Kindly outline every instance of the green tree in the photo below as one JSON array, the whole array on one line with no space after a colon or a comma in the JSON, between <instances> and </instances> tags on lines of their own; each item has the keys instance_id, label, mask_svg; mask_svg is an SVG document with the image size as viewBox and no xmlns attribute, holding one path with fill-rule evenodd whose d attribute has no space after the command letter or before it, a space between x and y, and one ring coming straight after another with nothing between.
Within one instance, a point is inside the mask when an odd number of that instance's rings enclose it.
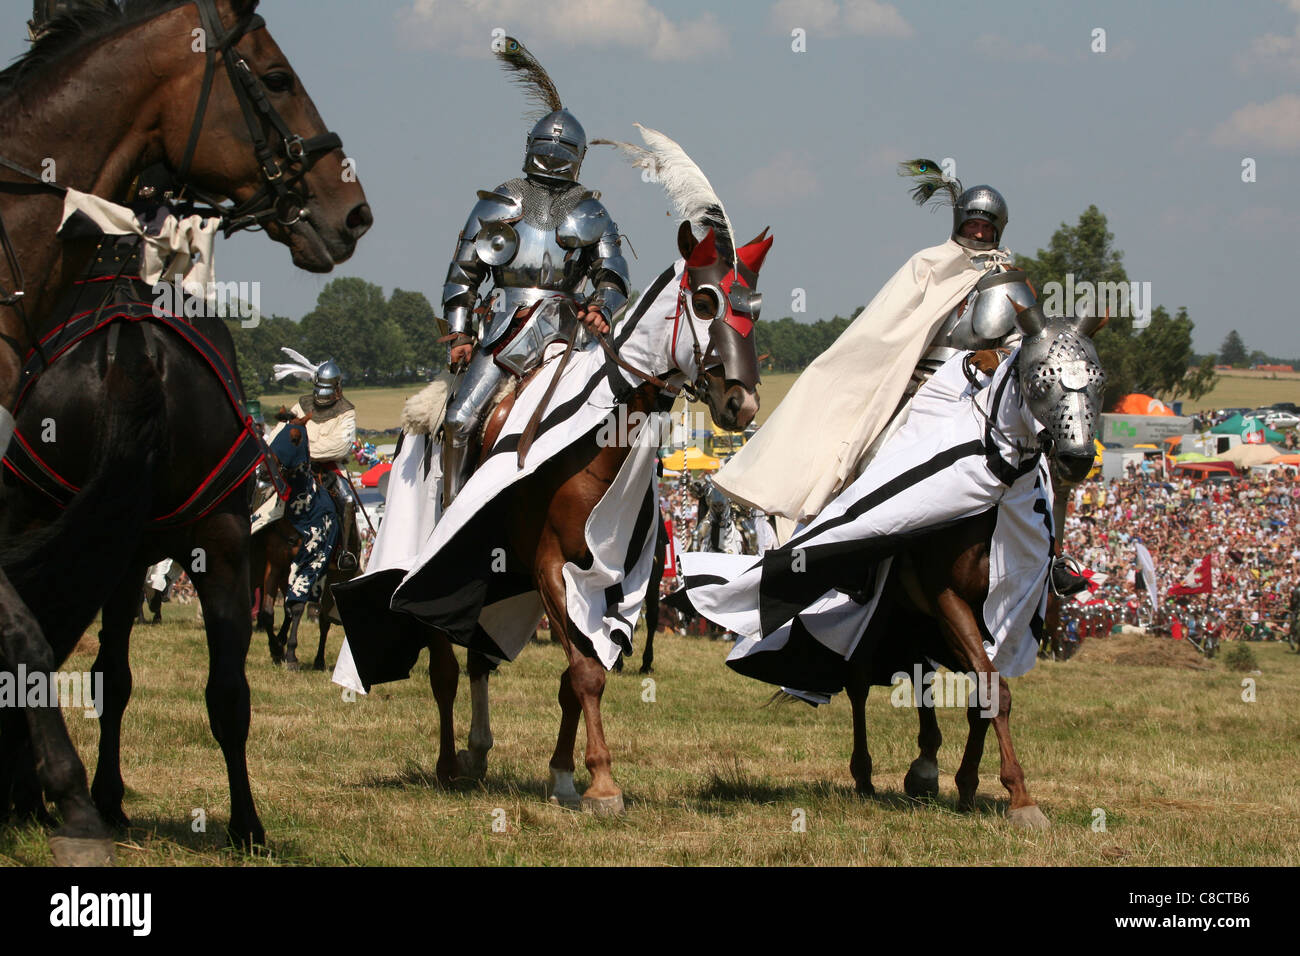
<instances>
[{"instance_id":1,"label":"green tree","mask_svg":"<svg viewBox=\"0 0 1300 956\"><path fill-rule=\"evenodd\" d=\"M1247 362L1248 355L1244 341L1236 329L1232 329L1227 335L1219 349L1219 358L1221 363L1233 366L1244 366Z\"/></svg>"},{"instance_id":2,"label":"green tree","mask_svg":"<svg viewBox=\"0 0 1300 956\"><path fill-rule=\"evenodd\" d=\"M1170 400L1182 396L1196 400L1214 387L1213 355L1205 358L1193 368L1192 338L1194 324L1182 306L1172 318L1163 306L1153 308L1148 326L1143 329L1135 328L1132 316L1113 315L1093 339L1108 379L1103 398L1103 408L1113 407L1123 395L1136 392L1158 395ZM1053 235L1047 249L1039 249L1036 257L1016 256L1016 267L1025 271L1041 296L1050 281L1066 286L1070 275L1076 288L1081 283L1125 283L1129 280L1123 266L1123 253L1112 245L1114 239L1104 215L1092 204L1080 216L1075 227L1063 223Z\"/></svg>"},{"instance_id":3,"label":"green tree","mask_svg":"<svg viewBox=\"0 0 1300 956\"><path fill-rule=\"evenodd\" d=\"M388 316L396 325L406 346L411 376L420 368L431 369L438 367L446 360L446 346L438 343L440 333L433 308L424 293L395 289L388 301Z\"/></svg>"},{"instance_id":4,"label":"green tree","mask_svg":"<svg viewBox=\"0 0 1300 956\"><path fill-rule=\"evenodd\" d=\"M381 287L356 277L332 279L321 291L315 309L304 317L301 324L304 353L313 361L322 362L332 357L341 367L347 380L354 384L387 380L405 364L405 343L396 322L391 319Z\"/></svg>"}]
</instances>

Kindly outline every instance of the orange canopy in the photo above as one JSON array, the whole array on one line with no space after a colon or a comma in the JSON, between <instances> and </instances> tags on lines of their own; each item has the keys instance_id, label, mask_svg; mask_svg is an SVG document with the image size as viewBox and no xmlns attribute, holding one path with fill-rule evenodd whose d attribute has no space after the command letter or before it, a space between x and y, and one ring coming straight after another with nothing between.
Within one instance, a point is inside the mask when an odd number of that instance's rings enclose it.
<instances>
[{"instance_id":1,"label":"orange canopy","mask_svg":"<svg viewBox=\"0 0 1300 956\"><path fill-rule=\"evenodd\" d=\"M1173 411L1161 401L1150 396L1138 393L1132 393L1122 397L1113 410L1116 413L1134 415L1150 415L1173 416Z\"/></svg>"}]
</instances>

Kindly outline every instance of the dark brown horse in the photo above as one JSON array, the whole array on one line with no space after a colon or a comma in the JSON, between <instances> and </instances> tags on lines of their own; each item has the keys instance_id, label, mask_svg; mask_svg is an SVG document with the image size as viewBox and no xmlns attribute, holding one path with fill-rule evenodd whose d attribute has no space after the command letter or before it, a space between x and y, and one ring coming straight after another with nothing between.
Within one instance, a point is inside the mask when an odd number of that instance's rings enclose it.
<instances>
[{"instance_id":1,"label":"dark brown horse","mask_svg":"<svg viewBox=\"0 0 1300 956\"><path fill-rule=\"evenodd\" d=\"M1011 797L1007 817L1014 826L1045 829L1050 823L1029 795L1010 734L1011 693L1006 678L996 670L985 647L981 625L990 585L990 546L998 519L996 507L906 541L890 571L876 615L849 661L846 687L852 704L854 745L850 768L859 793L872 793L871 761L867 746L864 706L870 686L892 683L894 674L929 670L931 660L957 673L971 675L995 697L996 710L990 715L979 702L967 707L968 737L956 778L959 811L973 810L987 728L991 721L998 739L1001 781ZM1091 466L1090 442L1105 380L1091 337L1104 322L1089 318L1047 320L1038 305L1018 310L1017 320L1025 337L1012 374L1019 376L1021 401L1042 429L1036 438L1056 471L1065 481L1079 481ZM918 798L938 795L938 750L942 739L933 707L918 705L920 753L903 781L907 793Z\"/></svg>"},{"instance_id":2,"label":"dark brown horse","mask_svg":"<svg viewBox=\"0 0 1300 956\"><path fill-rule=\"evenodd\" d=\"M915 666L929 672L932 660L955 673L980 675L978 679L997 682L997 712L990 717L977 703L966 708L969 730L961 763L955 775L959 811L973 811L987 728L992 721L998 740L1002 783L1011 795L1007 818L1015 825L1030 828L1048 827L1048 822L1028 793L1023 772L1012 745L1009 724L1011 694L1006 679L996 672L986 652L978 622L989 587L989 548L997 512L989 511L909 543L896 562L870 630L849 661L846 690L851 702L854 744L850 767L859 794L874 794L865 720L865 703L871 685L891 685L894 674L913 674ZM916 687L920 755L912 762L904 781L905 793L920 800L939 796L938 750L943 740L934 707L922 702L924 687Z\"/></svg>"},{"instance_id":3,"label":"dark brown horse","mask_svg":"<svg viewBox=\"0 0 1300 956\"><path fill-rule=\"evenodd\" d=\"M66 658L97 611L104 609L96 670L104 675L99 762L92 790L57 708L26 708L24 721L5 721L0 800L7 804L23 768L34 760L40 791L57 806L63 823L50 842L58 862L101 861L112 854L104 819L124 825L119 759L121 719L132 687L126 650L145 568L166 555L181 561L203 604L210 656L207 702L212 730L224 753L231 790L230 838L242 846L264 841L245 767L250 698L243 668L251 633L247 563L248 516L243 484L195 520L174 526L162 518L183 507L243 429L216 366L235 366L233 342L223 319L195 317L191 324L212 347L207 357L147 321L115 321L78 342L32 382L21 373L39 334L59 317L56 301L119 310L123 295L141 294L128 280L68 289L88 267L97 243L55 241L64 201L58 183L120 202L143 169L161 164L195 197L234 204L223 211L228 231L257 224L290 249L296 266L323 273L348 257L372 220L363 192L284 56L254 12L257 0L136 0L56 20L28 54L0 77L0 138L4 158L24 170L0 169L0 218L14 243L14 256L0 264L0 286L25 293L0 311L0 401L10 410L23 387L17 435L40 436L43 421L57 422L59 440L40 447L41 458L77 492L65 508L6 473L4 580L0 580L0 654L6 667L51 673ZM30 173L53 170L54 185Z\"/></svg>"},{"instance_id":4,"label":"dark brown horse","mask_svg":"<svg viewBox=\"0 0 1300 956\"><path fill-rule=\"evenodd\" d=\"M288 593L290 569L300 546L300 535L287 518L282 517L251 537L250 565L251 585L259 594L256 625L266 632L271 659L289 670L298 670L300 666L296 653L301 616L287 612L279 629L275 629L275 607L277 599ZM331 556L321 600L318 605L319 642L312 666L315 671L325 671L325 654L334 608L332 586L347 581L359 574L357 570L345 571L338 567L339 547Z\"/></svg>"}]
</instances>

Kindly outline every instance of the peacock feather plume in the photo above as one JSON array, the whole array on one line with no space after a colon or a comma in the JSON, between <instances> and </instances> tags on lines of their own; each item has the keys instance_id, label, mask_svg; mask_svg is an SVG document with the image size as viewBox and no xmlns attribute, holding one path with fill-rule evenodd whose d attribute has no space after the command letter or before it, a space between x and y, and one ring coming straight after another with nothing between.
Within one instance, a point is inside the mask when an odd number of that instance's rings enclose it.
<instances>
[{"instance_id":1,"label":"peacock feather plume","mask_svg":"<svg viewBox=\"0 0 1300 956\"><path fill-rule=\"evenodd\" d=\"M494 51L494 55L510 75L510 79L524 90L525 96L537 106L536 112L529 115L530 119L537 120L550 113L563 109L562 101L555 85L544 68L519 40L508 36L501 41L500 48Z\"/></svg>"},{"instance_id":2,"label":"peacock feather plume","mask_svg":"<svg viewBox=\"0 0 1300 956\"><path fill-rule=\"evenodd\" d=\"M898 175L915 179L916 183L911 190L911 195L917 206L923 206L930 202L941 204L954 205L961 192L961 182L955 178L946 179L941 166L933 160L920 158L898 163Z\"/></svg>"}]
</instances>

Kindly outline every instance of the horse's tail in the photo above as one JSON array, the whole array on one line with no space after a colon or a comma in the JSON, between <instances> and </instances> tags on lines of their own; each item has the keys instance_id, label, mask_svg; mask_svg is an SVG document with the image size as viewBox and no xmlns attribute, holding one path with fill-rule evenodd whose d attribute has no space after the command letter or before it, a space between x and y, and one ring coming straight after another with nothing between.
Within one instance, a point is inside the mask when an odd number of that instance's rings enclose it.
<instances>
[{"instance_id":1,"label":"horse's tail","mask_svg":"<svg viewBox=\"0 0 1300 956\"><path fill-rule=\"evenodd\" d=\"M134 559L153 507L153 471L167 432L165 397L159 372L143 351L124 347L108 366L97 411L92 473L58 518L46 527L27 534L0 549L0 565L49 637L63 634L75 642L121 581L124 566ZM71 644L55 651L69 651Z\"/></svg>"}]
</instances>

